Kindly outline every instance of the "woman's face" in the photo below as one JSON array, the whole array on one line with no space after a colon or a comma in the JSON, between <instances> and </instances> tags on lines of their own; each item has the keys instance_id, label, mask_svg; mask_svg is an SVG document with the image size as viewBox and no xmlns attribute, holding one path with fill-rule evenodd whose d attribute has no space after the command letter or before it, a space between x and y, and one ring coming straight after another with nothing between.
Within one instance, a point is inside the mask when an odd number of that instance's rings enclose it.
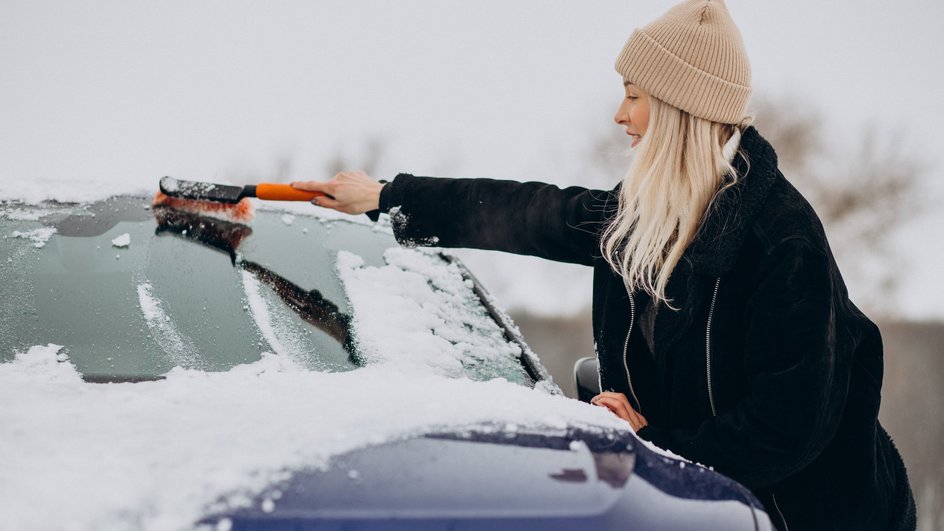
<instances>
[{"instance_id":1,"label":"woman's face","mask_svg":"<svg viewBox=\"0 0 944 531\"><path fill-rule=\"evenodd\" d=\"M649 118L649 113L648 94L629 81L624 81L625 96L614 119L616 123L626 128L626 134L632 137L631 147L635 147L640 141L647 129Z\"/></svg>"}]
</instances>

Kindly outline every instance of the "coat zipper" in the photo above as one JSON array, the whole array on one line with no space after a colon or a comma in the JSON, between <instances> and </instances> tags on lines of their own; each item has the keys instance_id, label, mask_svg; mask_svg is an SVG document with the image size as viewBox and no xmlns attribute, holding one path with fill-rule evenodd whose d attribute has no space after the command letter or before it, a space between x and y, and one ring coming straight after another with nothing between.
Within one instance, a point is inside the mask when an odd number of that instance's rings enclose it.
<instances>
[{"instance_id":1,"label":"coat zipper","mask_svg":"<svg viewBox=\"0 0 944 531\"><path fill-rule=\"evenodd\" d=\"M789 527L776 499L775 494L771 492L771 495L774 506L777 511L780 518L783 523L784 527L784 531L789 531Z\"/></svg>"},{"instance_id":2,"label":"coat zipper","mask_svg":"<svg viewBox=\"0 0 944 531\"><path fill-rule=\"evenodd\" d=\"M638 409L639 407L639 413L642 414L642 409L641 404L634 390L627 360L628 352L628 346L632 330L634 326L635 316L636 311L634 298L631 293L627 292L629 297L631 312L631 316L630 325L624 342L623 359L624 368L626 372L629 389Z\"/></svg>"},{"instance_id":3,"label":"coat zipper","mask_svg":"<svg viewBox=\"0 0 944 531\"><path fill-rule=\"evenodd\" d=\"M594 349L597 361L597 371L598 389L603 393L604 389L602 381L602 369L603 365L600 360L600 354L597 343L598 342L594 341Z\"/></svg>"},{"instance_id":4,"label":"coat zipper","mask_svg":"<svg viewBox=\"0 0 944 531\"><path fill-rule=\"evenodd\" d=\"M716 280L709 312L706 330L706 374L709 403L713 416L717 416L717 412L714 400L712 383L711 358L711 330L713 317L720 285L720 276ZM631 316L630 325L624 341L623 356L623 362L629 388L640 414L642 414L642 406L635 392L630 372L628 368L628 346L635 319L635 302L632 294L628 294L631 308Z\"/></svg>"},{"instance_id":5,"label":"coat zipper","mask_svg":"<svg viewBox=\"0 0 944 531\"><path fill-rule=\"evenodd\" d=\"M720 276L716 280L707 321L706 334L706 369L707 389L710 407L713 416L717 416L717 412L714 400L712 384L711 357L711 333L712 321L715 308L720 285Z\"/></svg>"},{"instance_id":6,"label":"coat zipper","mask_svg":"<svg viewBox=\"0 0 944 531\"><path fill-rule=\"evenodd\" d=\"M714 311L716 306L717 298L720 286L720 277L716 279L707 321L706 334L706 373L708 396L711 409L713 416L717 416L717 412L713 396L711 364L711 330ZM784 531L790 531L785 517L777 501L774 493L771 493L772 501L780 519L783 523Z\"/></svg>"}]
</instances>

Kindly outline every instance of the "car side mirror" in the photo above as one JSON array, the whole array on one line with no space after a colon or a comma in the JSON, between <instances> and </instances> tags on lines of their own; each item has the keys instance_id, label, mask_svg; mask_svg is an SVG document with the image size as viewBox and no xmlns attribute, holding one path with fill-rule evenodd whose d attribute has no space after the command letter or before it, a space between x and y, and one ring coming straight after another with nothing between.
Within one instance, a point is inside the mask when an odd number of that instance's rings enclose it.
<instances>
[{"instance_id":1,"label":"car side mirror","mask_svg":"<svg viewBox=\"0 0 944 531\"><path fill-rule=\"evenodd\" d=\"M574 366L574 375L576 384L578 400L589 403L590 399L597 395L601 392L599 376L599 370L598 359L595 357L585 357L577 360Z\"/></svg>"}]
</instances>

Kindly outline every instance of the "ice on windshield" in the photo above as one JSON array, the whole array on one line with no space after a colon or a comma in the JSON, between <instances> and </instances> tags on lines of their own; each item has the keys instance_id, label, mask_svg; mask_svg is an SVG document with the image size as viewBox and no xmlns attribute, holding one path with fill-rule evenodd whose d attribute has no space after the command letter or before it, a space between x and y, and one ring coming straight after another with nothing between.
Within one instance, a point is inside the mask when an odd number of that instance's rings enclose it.
<instances>
[{"instance_id":1,"label":"ice on windshield","mask_svg":"<svg viewBox=\"0 0 944 531\"><path fill-rule=\"evenodd\" d=\"M118 236L111 240L112 246L119 248L126 248L130 246L131 240L129 233L125 233Z\"/></svg>"},{"instance_id":2,"label":"ice on windshield","mask_svg":"<svg viewBox=\"0 0 944 531\"><path fill-rule=\"evenodd\" d=\"M0 207L0 218L4 218L17 221L37 221L41 218L53 212L48 209L19 205L13 205L9 205Z\"/></svg>"},{"instance_id":3,"label":"ice on windshield","mask_svg":"<svg viewBox=\"0 0 944 531\"><path fill-rule=\"evenodd\" d=\"M194 229L220 223L220 235L246 234L239 249L245 260L235 264L230 254L205 243L186 224L169 231L171 221L147 207L149 198L116 198L89 205L47 205L36 207L15 203L0 203L0 351L0 362L12 359L13 351L51 342L64 345L73 363L88 381L126 381L159 377L175 366L219 370L257 360L264 350L289 355L312 370L350 370L358 366L344 341L343 315L349 311L335 268L334 251L323 247L331 245L353 246L370 259L379 261L385 244L394 240L350 223L352 230L333 229L321 220L300 216L289 228L280 221L280 214L266 212L240 233L229 224L204 218L193 219ZM256 290L247 290L243 273L248 271L259 282ZM29 235L45 239L43 247L37 249ZM250 294L255 294L255 310L250 312ZM267 317L272 326L258 329ZM307 241L304 248L298 244L303 236Z\"/></svg>"},{"instance_id":4,"label":"ice on windshield","mask_svg":"<svg viewBox=\"0 0 944 531\"><path fill-rule=\"evenodd\" d=\"M338 370L329 366L319 353L306 351L311 347L305 340L304 332L300 327L294 326L282 303L275 297L271 297L271 290L265 288L252 273L244 270L240 273L247 303L245 309L250 313L259 332L269 348L277 355L296 361L306 367L324 370Z\"/></svg>"},{"instance_id":5,"label":"ice on windshield","mask_svg":"<svg viewBox=\"0 0 944 531\"><path fill-rule=\"evenodd\" d=\"M147 198L115 198L104 202L66 208L41 220L22 220L30 206L4 203L0 229L19 238L0 239L0 251L7 257L0 273L3 286L0 360L10 360L13 350L47 342L65 345L74 364L91 381L123 381L158 377L175 366L220 370L257 359L262 351L274 351L314 370L350 370L368 363L391 362L419 365L448 376L481 379L499 377L530 386L536 382L521 363L522 349L488 313L471 281L437 251L391 248L395 243L387 225L366 230L358 224L317 219L288 212L264 212L248 227L196 216L173 215L145 209Z\"/></svg>"},{"instance_id":6,"label":"ice on windshield","mask_svg":"<svg viewBox=\"0 0 944 531\"><path fill-rule=\"evenodd\" d=\"M171 358L171 362L176 366L191 368L199 367L200 353L196 346L187 338L180 334L172 319L164 309L162 303L153 293L153 288L150 283L145 282L137 286L139 306L146 322L151 335Z\"/></svg>"},{"instance_id":7,"label":"ice on windshield","mask_svg":"<svg viewBox=\"0 0 944 531\"><path fill-rule=\"evenodd\" d=\"M28 231L14 231L11 237L18 238L30 239L34 247L39 248L44 247L49 239L57 232L55 228L51 227L42 227L40 228Z\"/></svg>"}]
</instances>

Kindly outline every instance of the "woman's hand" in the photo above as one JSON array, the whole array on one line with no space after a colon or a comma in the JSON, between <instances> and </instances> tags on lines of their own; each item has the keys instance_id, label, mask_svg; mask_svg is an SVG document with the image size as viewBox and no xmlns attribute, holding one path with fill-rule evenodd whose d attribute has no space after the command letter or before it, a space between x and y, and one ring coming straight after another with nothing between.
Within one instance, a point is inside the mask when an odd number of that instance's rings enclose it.
<instances>
[{"instance_id":1,"label":"woman's hand","mask_svg":"<svg viewBox=\"0 0 944 531\"><path fill-rule=\"evenodd\" d=\"M289 183L292 187L300 190L322 192L328 195L328 197L317 197L311 201L315 205L332 209L349 214L361 214L379 208L380 191L383 185L361 171L345 171L337 174L330 180L322 182L317 181L297 182Z\"/></svg>"},{"instance_id":2,"label":"woman's hand","mask_svg":"<svg viewBox=\"0 0 944 531\"><path fill-rule=\"evenodd\" d=\"M648 425L647 419L633 409L625 395L621 393L611 392L604 392L592 398L590 403L598 406L605 407L622 419L629 422L634 432Z\"/></svg>"}]
</instances>

